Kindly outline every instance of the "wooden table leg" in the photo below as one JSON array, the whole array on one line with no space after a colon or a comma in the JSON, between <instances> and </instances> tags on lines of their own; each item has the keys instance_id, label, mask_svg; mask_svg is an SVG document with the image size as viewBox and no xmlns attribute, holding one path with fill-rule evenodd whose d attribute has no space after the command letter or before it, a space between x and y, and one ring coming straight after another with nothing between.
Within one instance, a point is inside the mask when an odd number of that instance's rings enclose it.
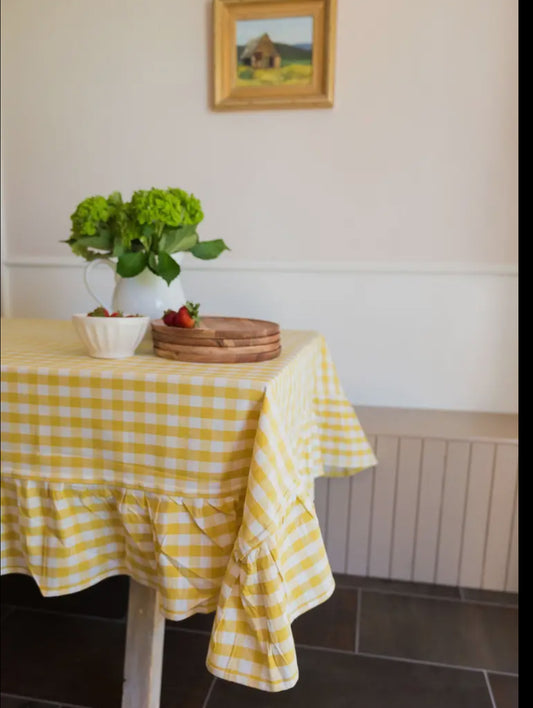
<instances>
[{"instance_id":1,"label":"wooden table leg","mask_svg":"<svg viewBox=\"0 0 533 708\"><path fill-rule=\"evenodd\" d=\"M165 619L159 610L159 594L154 590L139 584L130 578L129 598L122 703L122 708L159 708L160 700Z\"/></svg>"}]
</instances>

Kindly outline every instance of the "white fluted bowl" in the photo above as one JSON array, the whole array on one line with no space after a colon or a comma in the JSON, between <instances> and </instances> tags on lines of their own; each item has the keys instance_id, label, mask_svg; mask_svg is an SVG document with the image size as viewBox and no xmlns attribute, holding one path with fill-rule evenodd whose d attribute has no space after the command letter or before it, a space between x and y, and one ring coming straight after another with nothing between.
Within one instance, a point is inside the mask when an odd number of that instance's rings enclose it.
<instances>
[{"instance_id":1,"label":"white fluted bowl","mask_svg":"<svg viewBox=\"0 0 533 708\"><path fill-rule=\"evenodd\" d=\"M78 335L85 346L89 355L96 358L122 359L133 356L137 348L142 340L150 322L150 318L145 316L137 317L91 317L86 314L74 314L71 319Z\"/></svg>"}]
</instances>

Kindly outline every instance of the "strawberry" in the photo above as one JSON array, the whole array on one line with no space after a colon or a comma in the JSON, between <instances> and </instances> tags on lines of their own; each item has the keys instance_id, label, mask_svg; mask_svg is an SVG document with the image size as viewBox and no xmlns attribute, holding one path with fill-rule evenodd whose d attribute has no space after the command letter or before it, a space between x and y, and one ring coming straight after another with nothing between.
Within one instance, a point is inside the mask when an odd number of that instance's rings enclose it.
<instances>
[{"instance_id":1,"label":"strawberry","mask_svg":"<svg viewBox=\"0 0 533 708\"><path fill-rule=\"evenodd\" d=\"M162 317L164 323L168 326L172 326L173 325L174 317L177 313L177 312L171 309L164 311L163 319Z\"/></svg>"},{"instance_id":2,"label":"strawberry","mask_svg":"<svg viewBox=\"0 0 533 708\"><path fill-rule=\"evenodd\" d=\"M182 306L175 315L173 319L173 326L184 328L193 328L195 325L195 321L190 312L187 306Z\"/></svg>"},{"instance_id":3,"label":"strawberry","mask_svg":"<svg viewBox=\"0 0 533 708\"><path fill-rule=\"evenodd\" d=\"M198 314L200 305L187 302L186 305L182 306L178 311L170 310L165 311L163 318L163 320L166 325L184 328L192 328L196 326L199 320Z\"/></svg>"},{"instance_id":4,"label":"strawberry","mask_svg":"<svg viewBox=\"0 0 533 708\"><path fill-rule=\"evenodd\" d=\"M200 305L187 302L186 305L182 306L174 317L173 320L173 326L176 326L186 328L194 328L198 322L198 314Z\"/></svg>"},{"instance_id":5,"label":"strawberry","mask_svg":"<svg viewBox=\"0 0 533 708\"><path fill-rule=\"evenodd\" d=\"M111 317L123 317L123 313L120 311L116 311L109 315Z\"/></svg>"},{"instance_id":6,"label":"strawberry","mask_svg":"<svg viewBox=\"0 0 533 708\"><path fill-rule=\"evenodd\" d=\"M100 306L96 308L91 312L89 312L87 316L94 317L108 317L110 316L108 311L105 307L101 306Z\"/></svg>"}]
</instances>

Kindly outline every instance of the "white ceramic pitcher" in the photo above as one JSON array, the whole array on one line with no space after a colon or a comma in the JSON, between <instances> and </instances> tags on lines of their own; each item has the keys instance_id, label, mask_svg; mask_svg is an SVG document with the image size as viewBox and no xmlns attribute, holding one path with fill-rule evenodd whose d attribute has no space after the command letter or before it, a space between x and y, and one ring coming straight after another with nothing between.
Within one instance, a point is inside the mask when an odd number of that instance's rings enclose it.
<instances>
[{"instance_id":1,"label":"white ceramic pitcher","mask_svg":"<svg viewBox=\"0 0 533 708\"><path fill-rule=\"evenodd\" d=\"M140 314L148 316L152 319L160 319L167 309L179 309L186 301L179 275L168 285L162 277L155 275L147 268L138 275L130 278L123 278L116 273L116 264L110 260L103 258L89 262L86 266L84 272L84 280L86 288L93 299L100 305L112 311L120 310L126 314ZM113 271L115 279L115 286L112 297L111 307L104 303L91 284L91 274L96 267L102 264L108 266ZM177 263L181 264L184 255L183 251L172 256Z\"/></svg>"}]
</instances>

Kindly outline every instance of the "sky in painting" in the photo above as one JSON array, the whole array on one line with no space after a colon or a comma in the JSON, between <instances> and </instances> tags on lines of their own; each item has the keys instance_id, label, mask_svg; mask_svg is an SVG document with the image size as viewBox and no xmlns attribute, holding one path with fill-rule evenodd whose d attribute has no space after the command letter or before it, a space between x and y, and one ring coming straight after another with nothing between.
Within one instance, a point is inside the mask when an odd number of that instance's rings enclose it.
<instances>
[{"instance_id":1,"label":"sky in painting","mask_svg":"<svg viewBox=\"0 0 533 708\"><path fill-rule=\"evenodd\" d=\"M268 33L272 41L281 43L290 44L312 43L313 27L313 17L288 17L284 18L249 20L237 21L237 45L244 45L251 39L258 37L264 33Z\"/></svg>"}]
</instances>

